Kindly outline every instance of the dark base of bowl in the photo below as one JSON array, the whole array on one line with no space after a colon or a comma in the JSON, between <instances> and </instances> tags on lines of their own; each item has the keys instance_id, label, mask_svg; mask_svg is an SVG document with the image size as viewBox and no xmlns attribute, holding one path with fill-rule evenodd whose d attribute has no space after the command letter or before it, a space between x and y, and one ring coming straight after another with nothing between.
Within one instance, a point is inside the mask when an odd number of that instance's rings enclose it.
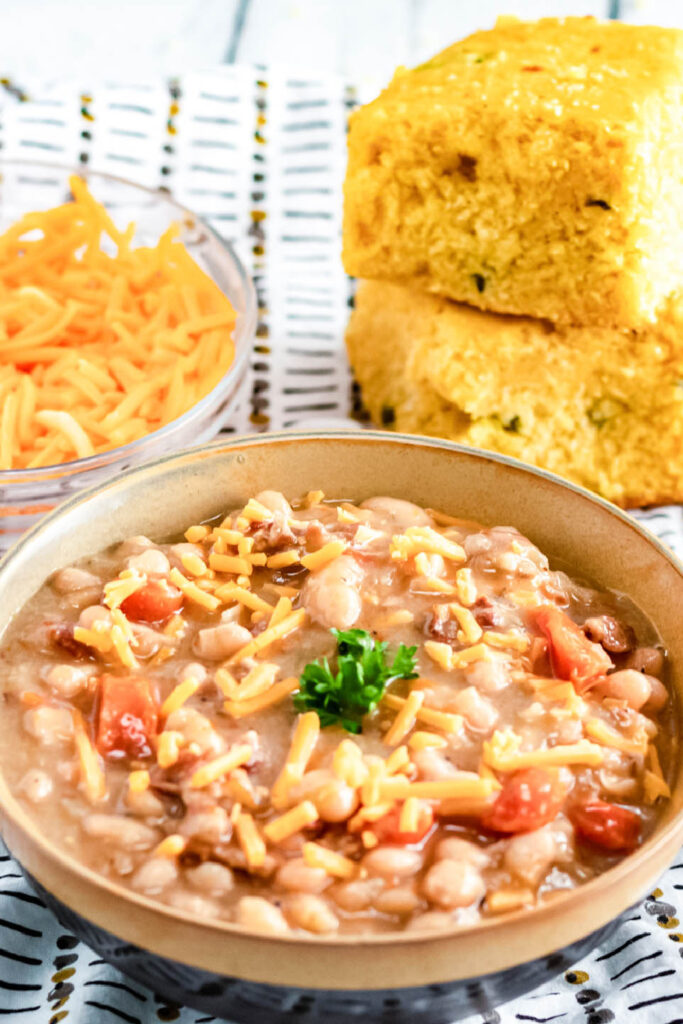
<instances>
[{"instance_id":1,"label":"dark base of bowl","mask_svg":"<svg viewBox=\"0 0 683 1024\"><path fill-rule=\"evenodd\" d=\"M579 941L547 956L498 973L483 975L475 979L414 987L351 991L273 986L207 972L154 954L122 940L93 924L58 900L27 874L26 878L64 927L86 943L104 959L134 980L163 996L164 1000L195 1008L213 1016L238 1024L291 1024L295 1020L325 1018L325 1024L348 1024L352 1018L395 1024L452 1024L475 1013L484 1014L497 1006L532 990L570 967L606 938L619 925L619 919Z\"/></svg>"}]
</instances>

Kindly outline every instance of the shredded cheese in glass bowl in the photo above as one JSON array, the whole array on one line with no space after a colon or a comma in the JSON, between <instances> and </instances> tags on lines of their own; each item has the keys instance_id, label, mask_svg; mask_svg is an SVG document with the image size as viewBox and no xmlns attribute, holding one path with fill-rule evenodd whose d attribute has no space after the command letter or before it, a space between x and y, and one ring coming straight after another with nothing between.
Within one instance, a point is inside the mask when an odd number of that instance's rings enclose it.
<instances>
[{"instance_id":1,"label":"shredded cheese in glass bowl","mask_svg":"<svg viewBox=\"0 0 683 1024\"><path fill-rule=\"evenodd\" d=\"M168 196L104 174L27 161L0 162L0 551L40 516L69 495L145 459L210 439L217 433L239 395L255 326L256 304L253 287L235 253L207 225Z\"/></svg>"}]
</instances>

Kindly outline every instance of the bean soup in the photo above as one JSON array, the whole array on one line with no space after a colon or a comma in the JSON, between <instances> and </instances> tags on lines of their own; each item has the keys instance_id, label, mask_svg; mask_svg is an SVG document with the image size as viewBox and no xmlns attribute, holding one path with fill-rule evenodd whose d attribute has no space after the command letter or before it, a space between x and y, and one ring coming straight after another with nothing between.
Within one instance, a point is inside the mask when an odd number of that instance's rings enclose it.
<instances>
[{"instance_id":1,"label":"bean soup","mask_svg":"<svg viewBox=\"0 0 683 1024\"><path fill-rule=\"evenodd\" d=\"M278 492L264 491L223 519L190 526L182 538L161 544L139 535L52 577L14 619L0 650L0 680L4 694L0 759L6 778L49 838L103 876L200 919L221 919L268 933L372 933L449 928L547 901L604 871L635 849L651 831L668 792L667 775L673 748L665 653L651 624L623 595L600 591L549 565L546 556L512 527L486 527L393 498L376 496L357 505L312 492L291 504Z\"/></svg>"}]
</instances>

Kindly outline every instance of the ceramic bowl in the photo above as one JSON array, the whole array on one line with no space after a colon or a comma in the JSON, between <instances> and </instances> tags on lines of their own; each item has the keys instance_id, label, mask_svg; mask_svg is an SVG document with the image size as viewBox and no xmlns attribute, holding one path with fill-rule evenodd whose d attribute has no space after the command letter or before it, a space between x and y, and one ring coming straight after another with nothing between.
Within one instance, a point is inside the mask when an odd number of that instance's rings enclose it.
<instances>
[{"instance_id":1,"label":"ceramic bowl","mask_svg":"<svg viewBox=\"0 0 683 1024\"><path fill-rule=\"evenodd\" d=\"M271 937L248 932L226 922L198 920L113 884L81 865L44 837L0 776L0 813L4 838L31 880L65 925L123 971L169 998L231 1021L283 1024L297 1016L324 1016L329 1024L359 1017L430 1024L455 1021L523 993L566 968L596 944L630 906L649 891L683 843L683 770L677 765L672 797L655 832L638 851L598 878L539 907L446 932L335 937ZM683 632L679 616L683 600L683 568L657 540L624 513L591 494L507 458L428 439L378 433L345 433L260 435L230 440L160 459L66 503L21 540L0 565L0 630L54 570L136 533L164 537L181 531L187 524L234 507L265 486L293 496L315 489L357 500L380 493L397 496L489 524L513 524L557 563L570 566L575 574L628 594L655 624L671 656L675 716L683 693Z\"/></svg>"}]
</instances>

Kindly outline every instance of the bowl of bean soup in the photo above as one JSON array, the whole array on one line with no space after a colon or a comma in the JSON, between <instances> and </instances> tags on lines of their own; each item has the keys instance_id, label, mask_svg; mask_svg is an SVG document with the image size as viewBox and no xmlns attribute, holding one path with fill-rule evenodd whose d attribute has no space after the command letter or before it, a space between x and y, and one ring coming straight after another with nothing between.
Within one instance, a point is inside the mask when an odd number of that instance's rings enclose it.
<instances>
[{"instance_id":1,"label":"bowl of bean soup","mask_svg":"<svg viewBox=\"0 0 683 1024\"><path fill-rule=\"evenodd\" d=\"M0 685L0 812L4 838L31 882L64 924L125 972L170 998L237 1021L285 1021L304 1013L341 1022L359 1014L425 1022L460 1019L518 995L573 964L654 884L683 841L682 793L678 754L683 653L680 625L683 570L669 551L626 514L582 490L510 459L422 438L331 431L237 438L159 459L71 500L21 539L0 565Z\"/></svg>"}]
</instances>

